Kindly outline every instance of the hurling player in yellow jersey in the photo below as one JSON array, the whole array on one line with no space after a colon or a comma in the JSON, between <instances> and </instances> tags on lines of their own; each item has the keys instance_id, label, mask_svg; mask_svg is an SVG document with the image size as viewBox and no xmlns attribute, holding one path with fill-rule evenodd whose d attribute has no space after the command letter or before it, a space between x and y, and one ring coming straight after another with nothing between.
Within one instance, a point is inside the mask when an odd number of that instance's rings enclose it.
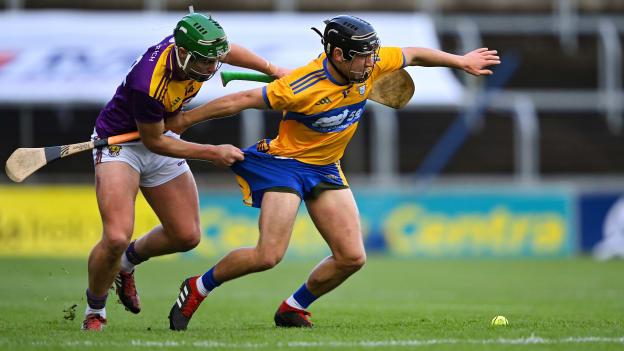
<instances>
[{"instance_id":1,"label":"hurling player in yellow jersey","mask_svg":"<svg viewBox=\"0 0 624 351\"><path fill-rule=\"evenodd\" d=\"M178 115L169 121L167 127L181 132L196 122L235 114L247 108L283 110L277 138L264 140L244 150L245 159L232 165L242 190L245 204L261 208L259 223L259 239L256 247L234 249L203 275L189 278L182 283L179 295L169 314L170 329L185 330L191 317L207 294L220 284L247 274L270 269L280 262L287 248L300 202L304 201L312 220L331 250L331 255L320 262L297 291L281 303L273 319L278 327L312 327L307 308L315 300L338 286L364 265L366 259L357 207L346 179L340 167L340 159L362 116L367 98L374 82L380 75L409 66L443 66L461 69L475 75L493 74L487 67L501 63L495 51L484 48L459 56L436 50L412 47L380 47L377 35L371 24L354 16L338 16L326 22L323 38L324 53L306 65L262 88L236 93L214 100L195 109Z\"/></svg>"}]
</instances>

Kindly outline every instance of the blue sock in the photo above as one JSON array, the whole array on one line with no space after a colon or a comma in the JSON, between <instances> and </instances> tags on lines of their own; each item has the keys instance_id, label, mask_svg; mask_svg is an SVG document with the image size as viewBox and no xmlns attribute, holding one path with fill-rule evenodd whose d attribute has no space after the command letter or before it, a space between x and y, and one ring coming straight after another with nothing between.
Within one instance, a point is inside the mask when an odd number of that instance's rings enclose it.
<instances>
[{"instance_id":1,"label":"blue sock","mask_svg":"<svg viewBox=\"0 0 624 351\"><path fill-rule=\"evenodd\" d=\"M215 288L221 285L221 283L215 280L214 275L214 267L213 267L200 277L205 288L207 292L211 291Z\"/></svg>"},{"instance_id":2,"label":"blue sock","mask_svg":"<svg viewBox=\"0 0 624 351\"><path fill-rule=\"evenodd\" d=\"M312 294L308 289L305 283L293 294L293 297L297 303L303 307L305 309L307 309L310 304L314 302L317 298L317 297Z\"/></svg>"}]
</instances>

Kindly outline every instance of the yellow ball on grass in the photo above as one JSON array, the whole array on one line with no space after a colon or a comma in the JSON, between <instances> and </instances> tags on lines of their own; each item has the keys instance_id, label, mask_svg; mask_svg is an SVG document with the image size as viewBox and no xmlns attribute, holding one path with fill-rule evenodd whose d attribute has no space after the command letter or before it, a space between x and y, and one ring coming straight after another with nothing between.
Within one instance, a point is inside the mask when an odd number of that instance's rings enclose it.
<instances>
[{"instance_id":1,"label":"yellow ball on grass","mask_svg":"<svg viewBox=\"0 0 624 351\"><path fill-rule=\"evenodd\" d=\"M497 316L492 319L491 324L493 326L506 326L510 323L509 322L506 317L502 316Z\"/></svg>"}]
</instances>

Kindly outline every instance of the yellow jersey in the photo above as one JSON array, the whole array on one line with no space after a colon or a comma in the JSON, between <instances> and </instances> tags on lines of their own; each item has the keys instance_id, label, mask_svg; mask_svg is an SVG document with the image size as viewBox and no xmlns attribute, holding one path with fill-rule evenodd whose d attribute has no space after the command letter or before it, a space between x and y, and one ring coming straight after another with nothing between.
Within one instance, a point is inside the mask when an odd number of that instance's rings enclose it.
<instances>
[{"instance_id":1,"label":"yellow jersey","mask_svg":"<svg viewBox=\"0 0 624 351\"><path fill-rule=\"evenodd\" d=\"M279 127L278 136L269 143L267 153L277 156L293 158L304 163L319 165L327 165L338 161L342 158L345 149L357 128L359 120L363 114L367 98L376 79L384 73L394 71L405 67L406 63L401 47L384 47L379 50L378 59L368 79L361 83L340 83L329 73L327 57L324 53L308 64L295 70L290 74L270 83L262 89L263 99L271 109L284 111Z\"/></svg>"}]
</instances>

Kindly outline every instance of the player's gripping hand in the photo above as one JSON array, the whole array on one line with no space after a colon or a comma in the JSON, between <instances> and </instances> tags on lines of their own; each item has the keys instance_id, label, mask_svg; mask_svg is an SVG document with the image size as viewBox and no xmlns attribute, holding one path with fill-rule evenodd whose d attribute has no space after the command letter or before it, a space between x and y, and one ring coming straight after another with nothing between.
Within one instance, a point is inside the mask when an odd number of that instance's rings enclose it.
<instances>
[{"instance_id":1,"label":"player's gripping hand","mask_svg":"<svg viewBox=\"0 0 624 351\"><path fill-rule=\"evenodd\" d=\"M222 167L227 167L231 166L235 162L244 160L244 153L238 148L232 145L228 144L221 145L215 145L208 160L212 162L217 166Z\"/></svg>"},{"instance_id":2,"label":"player's gripping hand","mask_svg":"<svg viewBox=\"0 0 624 351\"><path fill-rule=\"evenodd\" d=\"M461 68L466 72L477 76L484 75L491 75L493 72L485 67L501 64L501 62L496 50L488 50L488 48L479 48L468 53L462 56L462 63Z\"/></svg>"}]
</instances>

